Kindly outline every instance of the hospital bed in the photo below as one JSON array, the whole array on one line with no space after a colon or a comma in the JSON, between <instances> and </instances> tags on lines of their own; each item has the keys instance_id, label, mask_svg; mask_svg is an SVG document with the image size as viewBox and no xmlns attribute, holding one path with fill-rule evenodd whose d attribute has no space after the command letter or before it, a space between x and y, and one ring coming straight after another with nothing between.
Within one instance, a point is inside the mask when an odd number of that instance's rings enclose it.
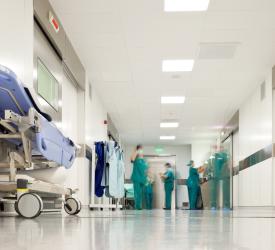
<instances>
[{"instance_id":1,"label":"hospital bed","mask_svg":"<svg viewBox=\"0 0 275 250\"><path fill-rule=\"evenodd\" d=\"M1 171L0 176L0 211L5 211L7 204L11 204L10 200L14 200L14 209L20 215L27 218L33 218L39 215L43 211L43 197L47 194L56 195L56 197L63 197L64 209L69 214L77 214L81 208L80 202L72 196L76 191L62 186L41 181L19 175L20 170L31 170L37 167L44 168L63 166L67 169L71 167L76 157L78 148L73 141L63 135L61 131L57 128L48 114L42 112L39 108L29 90L23 86L23 85L13 72L7 68L0 65L0 167Z\"/></svg>"}]
</instances>

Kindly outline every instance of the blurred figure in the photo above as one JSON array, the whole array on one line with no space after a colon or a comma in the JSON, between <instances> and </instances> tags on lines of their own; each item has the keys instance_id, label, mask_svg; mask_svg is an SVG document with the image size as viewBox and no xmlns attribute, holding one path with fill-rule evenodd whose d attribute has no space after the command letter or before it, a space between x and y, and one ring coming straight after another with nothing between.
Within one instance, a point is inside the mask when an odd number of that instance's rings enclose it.
<instances>
[{"instance_id":1,"label":"blurred figure","mask_svg":"<svg viewBox=\"0 0 275 250\"><path fill-rule=\"evenodd\" d=\"M174 179L175 179L172 167L170 163L166 163L165 165L166 169L165 173L160 173L160 177L164 183L165 195L165 206L164 210L171 210L172 194L174 187Z\"/></svg>"},{"instance_id":2,"label":"blurred figure","mask_svg":"<svg viewBox=\"0 0 275 250\"><path fill-rule=\"evenodd\" d=\"M230 171L229 167L228 154L224 151L219 151L221 152L216 152L212 158L211 165L212 163L212 178L210 181L211 203L211 209L214 210L218 208L217 199L218 201L218 190L219 184L221 181L222 185L222 190L223 196L222 194L223 199L222 204L223 202L223 207L225 210L230 209Z\"/></svg>"},{"instance_id":3,"label":"blurred figure","mask_svg":"<svg viewBox=\"0 0 275 250\"><path fill-rule=\"evenodd\" d=\"M146 205L146 209L150 210L154 207L152 207L153 199L153 188L154 176L152 172L150 167L149 166L147 173L147 180L145 186L145 197Z\"/></svg>"},{"instance_id":4,"label":"blurred figure","mask_svg":"<svg viewBox=\"0 0 275 250\"><path fill-rule=\"evenodd\" d=\"M133 169L131 177L132 182L133 180L134 191L135 209L140 210L142 209L142 204L143 196L144 184L145 186L147 180L146 171L148 166L143 156L143 149L142 145L137 145L137 146L131 157L131 163L133 163Z\"/></svg>"},{"instance_id":5,"label":"blurred figure","mask_svg":"<svg viewBox=\"0 0 275 250\"><path fill-rule=\"evenodd\" d=\"M194 161L191 160L187 165L188 167L189 165L189 176L187 180L188 194L189 198L190 210L194 210L197 209L197 205L196 207L198 197L200 190L200 186L199 175L197 169L194 168Z\"/></svg>"}]
</instances>

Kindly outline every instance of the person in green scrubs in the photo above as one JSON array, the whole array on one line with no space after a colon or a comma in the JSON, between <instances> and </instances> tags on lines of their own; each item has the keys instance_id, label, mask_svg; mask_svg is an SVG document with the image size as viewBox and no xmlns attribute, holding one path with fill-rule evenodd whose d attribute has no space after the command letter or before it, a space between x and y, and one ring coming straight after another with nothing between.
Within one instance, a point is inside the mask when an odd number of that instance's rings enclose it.
<instances>
[{"instance_id":1,"label":"person in green scrubs","mask_svg":"<svg viewBox=\"0 0 275 250\"><path fill-rule=\"evenodd\" d=\"M189 200L190 210L194 210L197 209L197 205L196 207L199 191L200 187L200 183L199 176L198 172L196 168L194 168L194 161L191 160L190 163L187 164L188 167L189 165L189 176L187 180L188 194Z\"/></svg>"},{"instance_id":2,"label":"person in green scrubs","mask_svg":"<svg viewBox=\"0 0 275 250\"><path fill-rule=\"evenodd\" d=\"M165 195L165 206L164 210L171 210L172 194L174 187L174 178L175 180L174 173L172 167L170 163L166 163L165 165L166 169L165 173L160 173L160 176L164 183Z\"/></svg>"},{"instance_id":3,"label":"person in green scrubs","mask_svg":"<svg viewBox=\"0 0 275 250\"><path fill-rule=\"evenodd\" d=\"M154 179L153 174L150 170L150 168L148 168L147 175L147 180L145 186L145 195L146 209L151 210L152 210L153 206L152 204L153 202L153 185Z\"/></svg>"},{"instance_id":4,"label":"person in green scrubs","mask_svg":"<svg viewBox=\"0 0 275 250\"><path fill-rule=\"evenodd\" d=\"M212 172L213 170L212 176L213 176L211 180L210 179L211 203L211 209L213 210L217 209L218 191L219 183L222 182L223 202L223 208L226 209L230 209L230 173L229 166L228 155L225 151L221 151L215 153L213 158L211 162L213 166L212 167Z\"/></svg>"},{"instance_id":5,"label":"person in green scrubs","mask_svg":"<svg viewBox=\"0 0 275 250\"><path fill-rule=\"evenodd\" d=\"M135 209L137 210L141 210L142 208L142 204L144 189L147 179L146 171L148 166L143 156L143 150L142 145L137 145L137 146L131 157L131 161L133 164L133 169L131 177L131 179L133 183L134 191Z\"/></svg>"}]
</instances>

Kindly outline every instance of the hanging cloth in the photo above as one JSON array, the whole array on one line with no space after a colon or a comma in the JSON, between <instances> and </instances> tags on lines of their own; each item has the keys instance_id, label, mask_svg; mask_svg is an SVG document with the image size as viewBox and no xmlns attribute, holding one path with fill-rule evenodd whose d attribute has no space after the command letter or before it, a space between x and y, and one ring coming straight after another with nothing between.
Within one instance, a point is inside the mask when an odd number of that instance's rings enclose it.
<instances>
[{"instance_id":1,"label":"hanging cloth","mask_svg":"<svg viewBox=\"0 0 275 250\"><path fill-rule=\"evenodd\" d=\"M120 149L118 150L117 151L118 164L117 171L117 198L123 198L125 194L124 185L124 181L125 169L124 162L123 151Z\"/></svg>"},{"instance_id":2,"label":"hanging cloth","mask_svg":"<svg viewBox=\"0 0 275 250\"><path fill-rule=\"evenodd\" d=\"M117 172L118 162L115 145L115 142L111 141L109 142L108 143L108 154L109 172L109 194L115 198L117 198Z\"/></svg>"},{"instance_id":3,"label":"hanging cloth","mask_svg":"<svg viewBox=\"0 0 275 250\"><path fill-rule=\"evenodd\" d=\"M102 142L96 142L95 145L95 151L97 158L95 173L95 195L98 197L102 197L104 193L104 186L101 185L102 181L103 174L104 170L104 149L104 143Z\"/></svg>"},{"instance_id":4,"label":"hanging cloth","mask_svg":"<svg viewBox=\"0 0 275 250\"><path fill-rule=\"evenodd\" d=\"M105 143L104 144L104 166L103 175L101 183L102 184L100 185L105 187L105 192L106 190L106 189L109 184L108 181L109 183L109 176L107 160L107 147Z\"/></svg>"}]
</instances>

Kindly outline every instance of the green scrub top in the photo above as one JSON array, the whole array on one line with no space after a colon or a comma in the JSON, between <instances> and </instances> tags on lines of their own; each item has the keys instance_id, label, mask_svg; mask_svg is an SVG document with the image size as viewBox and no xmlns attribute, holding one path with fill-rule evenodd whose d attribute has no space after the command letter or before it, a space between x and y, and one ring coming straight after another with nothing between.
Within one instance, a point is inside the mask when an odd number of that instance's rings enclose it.
<instances>
[{"instance_id":1,"label":"green scrub top","mask_svg":"<svg viewBox=\"0 0 275 250\"><path fill-rule=\"evenodd\" d=\"M214 177L218 178L222 178L229 177L230 174L228 166L227 167L228 161L228 155L224 152L220 152L215 154L214 165Z\"/></svg>"},{"instance_id":2,"label":"green scrub top","mask_svg":"<svg viewBox=\"0 0 275 250\"><path fill-rule=\"evenodd\" d=\"M165 173L164 175L167 177L164 179L164 182L165 188L169 188L173 189L174 187L174 178L175 180L174 174L172 169L168 169Z\"/></svg>"},{"instance_id":3,"label":"green scrub top","mask_svg":"<svg viewBox=\"0 0 275 250\"><path fill-rule=\"evenodd\" d=\"M193 187L198 187L200 183L199 179L199 175L197 169L196 169L192 167L190 167L189 170L189 176L187 180L187 186L192 188Z\"/></svg>"},{"instance_id":4,"label":"green scrub top","mask_svg":"<svg viewBox=\"0 0 275 250\"><path fill-rule=\"evenodd\" d=\"M146 161L142 158L136 158L133 164L133 169L131 179L134 183L135 182L142 184L145 184L147 179L146 172L148 166Z\"/></svg>"}]
</instances>

